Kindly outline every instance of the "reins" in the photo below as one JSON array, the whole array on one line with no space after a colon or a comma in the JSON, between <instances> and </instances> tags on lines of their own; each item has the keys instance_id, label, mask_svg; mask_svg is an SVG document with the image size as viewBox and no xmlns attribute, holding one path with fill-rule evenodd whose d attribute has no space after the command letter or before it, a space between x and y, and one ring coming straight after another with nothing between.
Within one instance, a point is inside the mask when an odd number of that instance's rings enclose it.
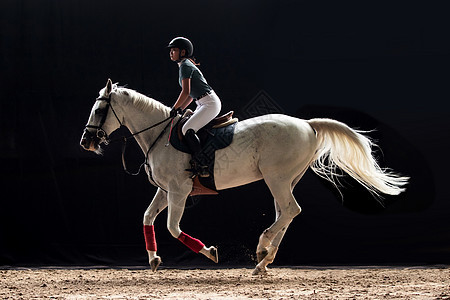
<instances>
[{"instance_id":1,"label":"reins","mask_svg":"<svg viewBox=\"0 0 450 300\"><path fill-rule=\"evenodd\" d=\"M134 133L132 133L126 137L124 136L110 140L109 139L109 143L113 143L119 140L124 139L128 139L146 131L154 128L169 120L175 118L173 117L169 117L157 123L139 131ZM116 117L119 122L121 127L125 127L120 121L120 120ZM165 130L170 123L168 123L164 129L163 131L165 131ZM115 115L114 109L113 111L112 106L110 106L112 110L114 113Z\"/></svg>"},{"instance_id":2,"label":"reins","mask_svg":"<svg viewBox=\"0 0 450 300\"><path fill-rule=\"evenodd\" d=\"M139 175L143 166L145 165L149 166L148 162L148 158L149 154L152 149L163 135L168 127L171 123L171 122L167 123L163 130L161 132L148 149L146 153L144 162L140 165L138 171L135 173L128 171L126 164L125 157L126 148L128 139L148 130L149 130L171 119L173 120L176 117L170 117L158 123L148 127L147 128L132 134L127 137L123 136L120 138L115 139L111 142L117 141L121 139L123 140L122 151L122 160L123 168L126 173L130 175L135 176ZM159 187L153 179L152 177L150 167L149 170L149 175L155 186Z\"/></svg>"}]
</instances>

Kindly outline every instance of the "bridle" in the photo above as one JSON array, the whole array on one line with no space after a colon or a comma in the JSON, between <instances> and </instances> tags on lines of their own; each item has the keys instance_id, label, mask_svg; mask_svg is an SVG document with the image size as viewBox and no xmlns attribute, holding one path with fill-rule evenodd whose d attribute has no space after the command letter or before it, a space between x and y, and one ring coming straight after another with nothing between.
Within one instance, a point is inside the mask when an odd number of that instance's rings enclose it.
<instances>
[{"instance_id":1,"label":"bridle","mask_svg":"<svg viewBox=\"0 0 450 300\"><path fill-rule=\"evenodd\" d=\"M164 134L169 125L173 124L173 120L176 116L171 116L157 123L150 126L139 131L126 136L119 137L111 140L103 128L104 124L106 120L109 109L112 111L116 119L120 125L120 128L124 126L111 104L111 98L112 92L107 97L101 96L95 99L98 101L104 101L108 104L99 111L94 113L102 114L102 117L98 125L94 125L86 124L84 132L91 137L94 135L87 129L90 128L96 129L96 133L95 136L99 139L98 144L103 143L107 145L114 142L121 140L123 141L122 150L122 162L124 170L127 174L135 176L139 174L143 166L146 165L148 166L149 176L153 184L158 187L162 188L153 180L150 168L148 162L148 157L150 152L157 142ZM125 155L126 148L128 139L134 137L139 134L156 127L169 120L172 120L172 122L168 122L164 128L155 140L150 146L147 151L144 162L140 166L137 172L134 173L129 171L126 166Z\"/></svg>"},{"instance_id":2,"label":"bridle","mask_svg":"<svg viewBox=\"0 0 450 300\"><path fill-rule=\"evenodd\" d=\"M102 109L97 109L95 113L97 114L98 113L102 115L99 125L93 125L87 124L85 127L85 131L84 129L85 134L92 136L92 133L86 129L91 128L96 129L96 133L95 135L99 140L99 144L103 143L107 145L111 142L106 132L103 128L103 126L106 120L109 109L111 109L120 125L121 128L123 125L121 121L118 117L116 113L111 104L111 97L112 93L110 93L108 97L101 96L101 97L96 98L96 101L104 101L108 104Z\"/></svg>"}]
</instances>

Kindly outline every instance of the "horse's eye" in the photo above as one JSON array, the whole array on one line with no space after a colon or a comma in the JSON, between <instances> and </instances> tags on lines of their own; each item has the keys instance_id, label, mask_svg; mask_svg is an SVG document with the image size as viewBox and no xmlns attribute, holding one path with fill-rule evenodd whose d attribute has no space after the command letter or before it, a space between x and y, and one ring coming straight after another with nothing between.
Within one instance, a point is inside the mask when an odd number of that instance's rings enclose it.
<instances>
[{"instance_id":1,"label":"horse's eye","mask_svg":"<svg viewBox=\"0 0 450 300\"><path fill-rule=\"evenodd\" d=\"M103 114L103 109L99 108L98 107L95 111L95 114L99 115L97 114Z\"/></svg>"}]
</instances>

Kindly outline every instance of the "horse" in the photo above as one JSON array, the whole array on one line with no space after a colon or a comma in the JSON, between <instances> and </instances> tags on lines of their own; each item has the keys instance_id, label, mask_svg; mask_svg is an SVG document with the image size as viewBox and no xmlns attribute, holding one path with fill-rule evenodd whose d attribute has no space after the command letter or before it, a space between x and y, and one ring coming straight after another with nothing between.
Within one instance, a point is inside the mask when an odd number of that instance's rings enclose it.
<instances>
[{"instance_id":1,"label":"horse","mask_svg":"<svg viewBox=\"0 0 450 300\"><path fill-rule=\"evenodd\" d=\"M290 223L302 210L293 195L293 189L308 169L331 182L338 188L338 176L342 175L342 170L361 184L379 200L384 195L397 195L406 190L409 177L403 176L388 168L381 169L373 155L372 147L376 146L363 131L355 130L343 123L332 119L318 118L305 120L281 114L270 114L239 121L235 127L234 138L228 147L216 151L214 172L215 184L218 191L263 180L273 196L276 216L273 224L261 233L256 250L257 263L253 275L267 274L267 266L274 261L277 251ZM154 227L155 219L161 211L168 207L167 228L171 235L195 252L202 254L216 263L218 262L218 250L213 246L208 247L199 240L183 232L179 225L184 211L186 200L193 188L192 174L186 171L190 166L191 155L177 150L167 143L171 132L166 128L181 116L171 117L169 107L134 90L119 86L108 79L105 87L101 89L92 109L80 142L84 149L99 154L103 151L101 145L108 143L110 134L122 126L126 126L135 138L145 156L145 170L151 183L156 186L157 190L143 217L144 234L149 263L152 271L156 271L161 263L161 257L157 255L157 246ZM151 122L155 124L148 127Z\"/></svg>"}]
</instances>

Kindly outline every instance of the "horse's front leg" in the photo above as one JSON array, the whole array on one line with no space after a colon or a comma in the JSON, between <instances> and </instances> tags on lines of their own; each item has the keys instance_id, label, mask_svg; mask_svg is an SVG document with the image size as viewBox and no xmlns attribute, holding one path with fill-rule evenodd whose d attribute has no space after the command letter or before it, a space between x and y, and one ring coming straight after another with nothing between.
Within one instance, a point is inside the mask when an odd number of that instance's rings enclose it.
<instances>
[{"instance_id":1,"label":"horse's front leg","mask_svg":"<svg viewBox=\"0 0 450 300\"><path fill-rule=\"evenodd\" d=\"M154 228L154 222L158 214L168 206L167 197L167 193L161 189L158 189L151 203L145 212L143 221L144 229L144 234L147 252L148 252L149 261L152 271L156 271L161 262L161 258L157 254L157 247Z\"/></svg>"},{"instance_id":2,"label":"horse's front leg","mask_svg":"<svg viewBox=\"0 0 450 300\"><path fill-rule=\"evenodd\" d=\"M185 208L185 204L186 200L188 194L186 194L175 192L168 192L168 212L167 227L172 236L180 241L194 252L203 254L204 255L216 263L218 262L218 257L217 248L213 246L207 247L199 240L190 236L183 232L180 228L180 222Z\"/></svg>"}]
</instances>

